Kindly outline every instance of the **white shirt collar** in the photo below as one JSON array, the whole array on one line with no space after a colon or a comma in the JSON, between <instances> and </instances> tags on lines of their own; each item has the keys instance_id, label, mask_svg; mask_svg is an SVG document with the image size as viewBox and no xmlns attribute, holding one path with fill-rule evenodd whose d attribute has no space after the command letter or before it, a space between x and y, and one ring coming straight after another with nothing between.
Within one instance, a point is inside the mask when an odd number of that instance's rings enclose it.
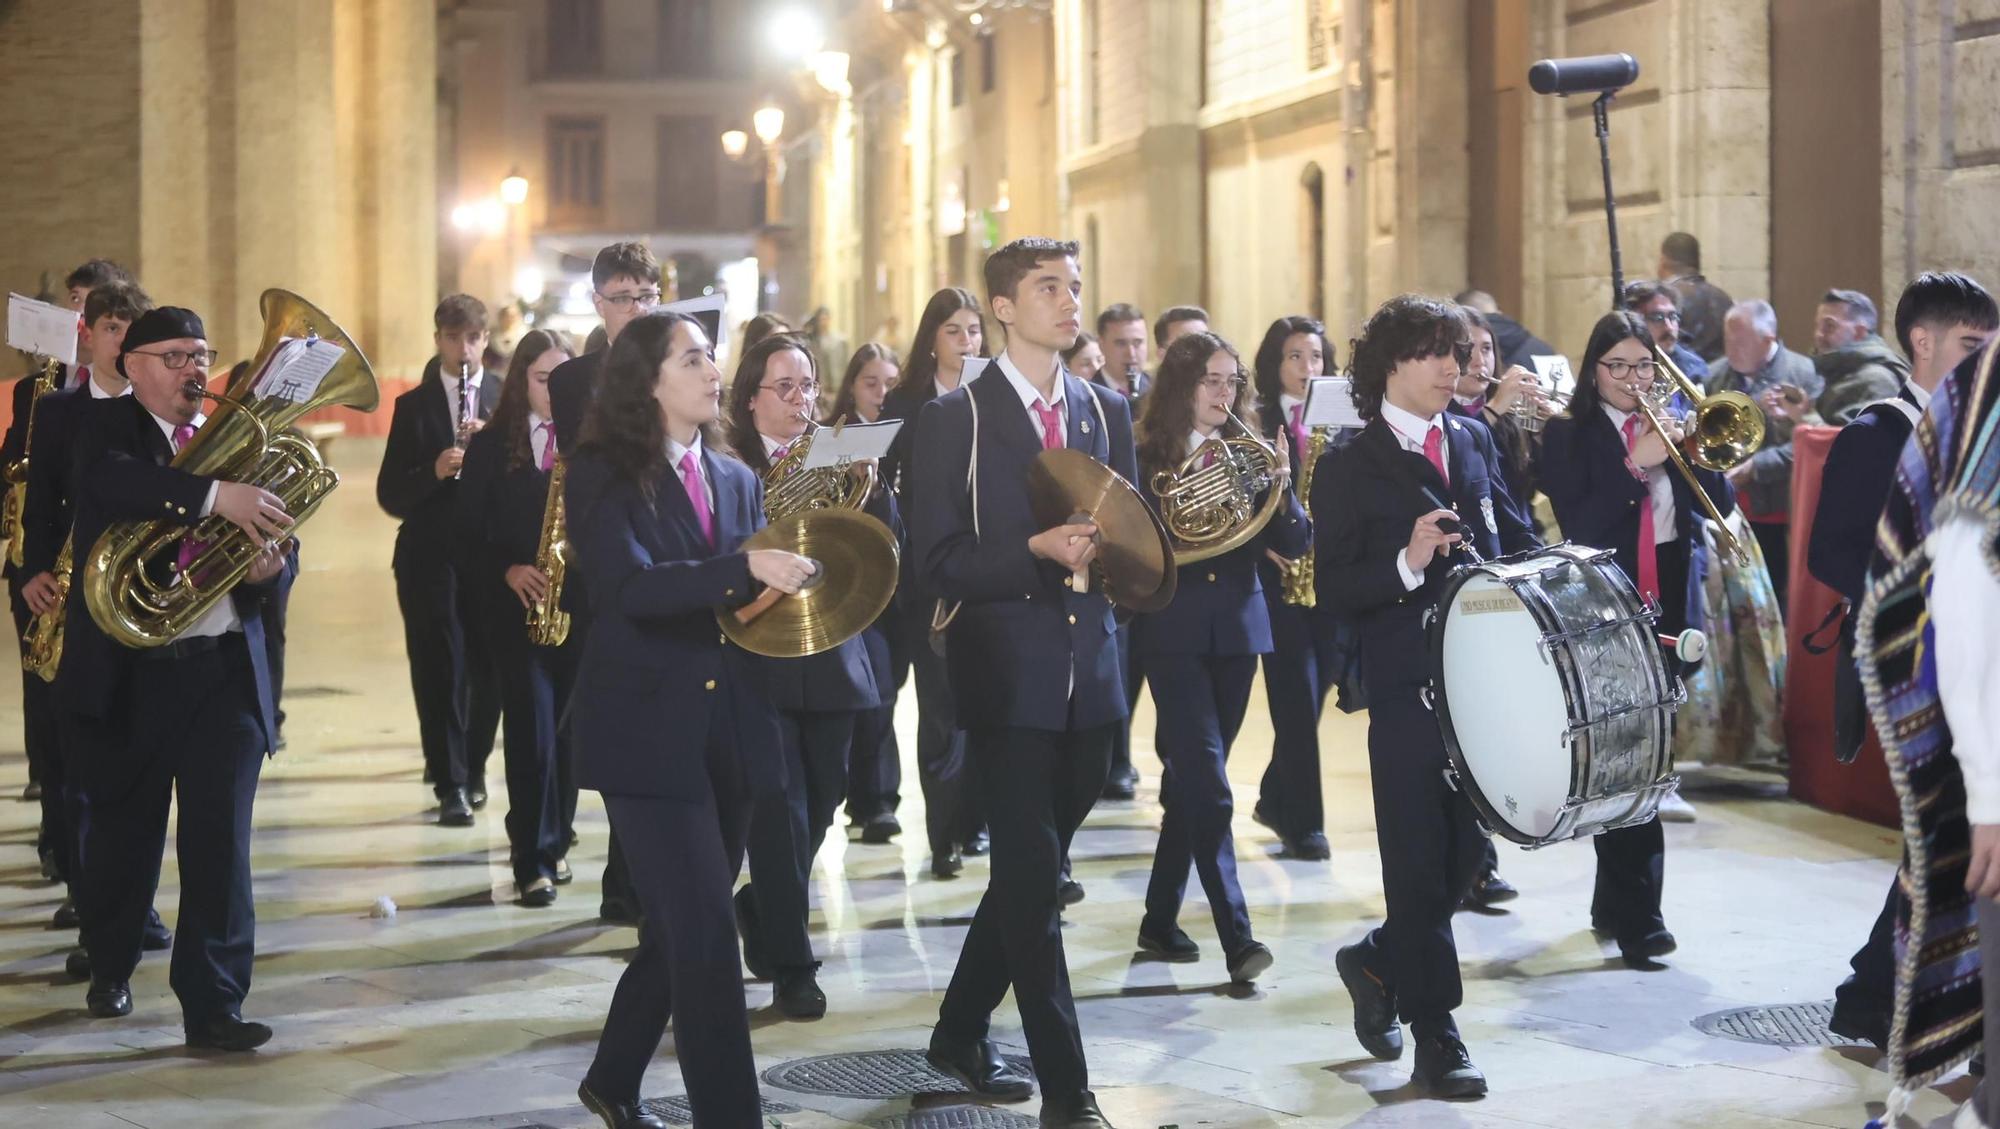
<instances>
[{"instance_id":1,"label":"white shirt collar","mask_svg":"<svg viewBox=\"0 0 2000 1129\"><path fill-rule=\"evenodd\" d=\"M552 421L545 419L538 414L530 411L528 415L528 426L531 433L545 425L552 424Z\"/></svg>"},{"instance_id":2,"label":"white shirt collar","mask_svg":"<svg viewBox=\"0 0 2000 1129\"><path fill-rule=\"evenodd\" d=\"M691 451L696 454L696 465L700 474L702 444L700 434L698 430L692 444L684 445L669 437L667 441L669 463L677 473L684 456Z\"/></svg>"},{"instance_id":3,"label":"white shirt collar","mask_svg":"<svg viewBox=\"0 0 2000 1129\"><path fill-rule=\"evenodd\" d=\"M1188 450L1191 455L1212 437L1206 435L1198 429L1194 429L1189 433Z\"/></svg>"},{"instance_id":4,"label":"white shirt collar","mask_svg":"<svg viewBox=\"0 0 2000 1129\"><path fill-rule=\"evenodd\" d=\"M997 359L1001 372L1020 397L1025 409L1033 415L1036 405L1042 403L1041 395L1022 373L1007 353L1003 352ZM1059 367L1053 395L1046 405L1060 410L1064 405L1067 373Z\"/></svg>"},{"instance_id":5,"label":"white shirt collar","mask_svg":"<svg viewBox=\"0 0 2000 1129\"><path fill-rule=\"evenodd\" d=\"M1912 380L1905 380L1903 388L1921 410L1927 411L1933 396L1932 392L1925 389Z\"/></svg>"},{"instance_id":6,"label":"white shirt collar","mask_svg":"<svg viewBox=\"0 0 2000 1129\"><path fill-rule=\"evenodd\" d=\"M483 374L483 367L472 369L466 383L475 388L480 385ZM440 375L442 379L448 382L450 387L457 388L460 378L457 373L444 371L441 365Z\"/></svg>"},{"instance_id":7,"label":"white shirt collar","mask_svg":"<svg viewBox=\"0 0 2000 1129\"><path fill-rule=\"evenodd\" d=\"M131 386L128 381L117 393L107 392L103 390L93 376L85 381L84 387L88 390L87 395L92 399L108 399L131 395Z\"/></svg>"},{"instance_id":8,"label":"white shirt collar","mask_svg":"<svg viewBox=\"0 0 2000 1129\"><path fill-rule=\"evenodd\" d=\"M1606 416L1610 419L1622 436L1627 421L1634 413L1623 411L1614 407L1607 401L1600 400L1600 405Z\"/></svg>"},{"instance_id":9,"label":"white shirt collar","mask_svg":"<svg viewBox=\"0 0 2000 1129\"><path fill-rule=\"evenodd\" d=\"M784 449L788 451L790 446L798 442L798 438L782 441L773 438L760 432L759 437L762 442L767 461L776 460L778 450Z\"/></svg>"},{"instance_id":10,"label":"white shirt collar","mask_svg":"<svg viewBox=\"0 0 2000 1129\"><path fill-rule=\"evenodd\" d=\"M1291 423L1294 408L1304 406L1305 400L1287 393L1280 393L1280 406L1283 417L1283 422L1288 425Z\"/></svg>"},{"instance_id":11,"label":"white shirt collar","mask_svg":"<svg viewBox=\"0 0 2000 1129\"><path fill-rule=\"evenodd\" d=\"M941 380L934 378L934 392L936 397L940 398L948 394L954 390L946 387Z\"/></svg>"},{"instance_id":12,"label":"white shirt collar","mask_svg":"<svg viewBox=\"0 0 2000 1129\"><path fill-rule=\"evenodd\" d=\"M1404 439L1421 447L1429 430L1443 427L1442 414L1425 419L1395 405L1385 398L1381 405L1381 416L1388 425Z\"/></svg>"}]
</instances>

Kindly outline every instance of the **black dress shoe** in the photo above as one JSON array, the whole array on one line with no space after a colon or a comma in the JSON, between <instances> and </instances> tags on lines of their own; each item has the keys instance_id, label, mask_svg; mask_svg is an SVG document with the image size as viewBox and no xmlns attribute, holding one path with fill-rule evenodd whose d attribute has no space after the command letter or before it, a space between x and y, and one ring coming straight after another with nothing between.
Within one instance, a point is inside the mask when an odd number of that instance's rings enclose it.
<instances>
[{"instance_id":1,"label":"black dress shoe","mask_svg":"<svg viewBox=\"0 0 2000 1129\"><path fill-rule=\"evenodd\" d=\"M453 788L439 795L439 809L438 822L440 826L461 827L468 827L474 824L472 809L464 789Z\"/></svg>"},{"instance_id":2,"label":"black dress shoe","mask_svg":"<svg viewBox=\"0 0 2000 1129\"><path fill-rule=\"evenodd\" d=\"M522 905L531 908L545 908L554 904L559 896L553 879L543 876L538 876L525 886L517 886L518 898Z\"/></svg>"},{"instance_id":3,"label":"black dress shoe","mask_svg":"<svg viewBox=\"0 0 2000 1129\"><path fill-rule=\"evenodd\" d=\"M902 827L894 814L884 812L869 818L862 827L860 841L865 844L874 845L885 845L902 832Z\"/></svg>"},{"instance_id":4,"label":"black dress shoe","mask_svg":"<svg viewBox=\"0 0 2000 1129\"><path fill-rule=\"evenodd\" d=\"M147 920L142 932L142 947L144 951L166 951L172 948L173 935L158 915L157 910L149 908Z\"/></svg>"},{"instance_id":5,"label":"black dress shoe","mask_svg":"<svg viewBox=\"0 0 2000 1129\"><path fill-rule=\"evenodd\" d=\"M1039 1122L1041 1129L1114 1129L1099 1108L1092 1093L1085 1091L1080 1094L1054 1099L1045 1100L1040 1111Z\"/></svg>"},{"instance_id":6,"label":"black dress shoe","mask_svg":"<svg viewBox=\"0 0 2000 1129\"><path fill-rule=\"evenodd\" d=\"M1673 953L1677 948L1677 942L1670 932L1662 929L1630 943L1620 942L1621 957L1627 966L1636 969L1646 968L1658 958Z\"/></svg>"},{"instance_id":7,"label":"black dress shoe","mask_svg":"<svg viewBox=\"0 0 2000 1129\"><path fill-rule=\"evenodd\" d=\"M1433 1097L1449 1100L1459 1100L1483 1097L1488 1089L1485 1077L1472 1063L1463 1043L1455 1034L1422 1039L1417 1046L1412 1082L1430 1092Z\"/></svg>"},{"instance_id":8,"label":"black dress shoe","mask_svg":"<svg viewBox=\"0 0 2000 1129\"><path fill-rule=\"evenodd\" d=\"M471 781L466 790L466 796L469 806L474 810L482 810L488 802L488 795L484 778Z\"/></svg>"},{"instance_id":9,"label":"black dress shoe","mask_svg":"<svg viewBox=\"0 0 2000 1129\"><path fill-rule=\"evenodd\" d=\"M1272 831L1278 831L1277 815L1261 800L1254 805L1251 815L1254 822Z\"/></svg>"},{"instance_id":10,"label":"black dress shoe","mask_svg":"<svg viewBox=\"0 0 2000 1129\"><path fill-rule=\"evenodd\" d=\"M746 884L735 892L732 899L734 915L743 951L745 967L755 980L775 980L775 971L765 958L762 946L762 936L753 887Z\"/></svg>"},{"instance_id":11,"label":"black dress shoe","mask_svg":"<svg viewBox=\"0 0 2000 1129\"><path fill-rule=\"evenodd\" d=\"M927 1063L956 1079L972 1093L1007 1101L1025 1101L1033 1092L1032 1082L1008 1066L990 1039L981 1039L967 1043L953 1042L940 1031L935 1030L926 1053Z\"/></svg>"},{"instance_id":12,"label":"black dress shoe","mask_svg":"<svg viewBox=\"0 0 2000 1129\"><path fill-rule=\"evenodd\" d=\"M989 853L991 844L989 833L983 828L974 832L962 847L962 854L966 857L980 857Z\"/></svg>"},{"instance_id":13,"label":"black dress shoe","mask_svg":"<svg viewBox=\"0 0 2000 1129\"><path fill-rule=\"evenodd\" d=\"M224 1015L196 1023L188 1024L185 1029L187 1046L237 1052L254 1050L269 1041L273 1033L270 1027L261 1023L244 1021L239 1015Z\"/></svg>"},{"instance_id":14,"label":"black dress shoe","mask_svg":"<svg viewBox=\"0 0 2000 1129\"><path fill-rule=\"evenodd\" d=\"M931 870L934 878L945 879L956 878L962 871L964 866L962 856L958 847L954 846L941 853L934 853Z\"/></svg>"},{"instance_id":15,"label":"black dress shoe","mask_svg":"<svg viewBox=\"0 0 2000 1129\"><path fill-rule=\"evenodd\" d=\"M1285 853L1289 857L1303 861L1325 861L1330 859L1330 847L1324 834L1314 830L1292 838L1285 841Z\"/></svg>"},{"instance_id":16,"label":"black dress shoe","mask_svg":"<svg viewBox=\"0 0 2000 1129\"><path fill-rule=\"evenodd\" d=\"M43 787L38 781L30 780L25 786L21 795L21 802L32 802L39 801L43 794Z\"/></svg>"},{"instance_id":17,"label":"black dress shoe","mask_svg":"<svg viewBox=\"0 0 2000 1129\"><path fill-rule=\"evenodd\" d=\"M1270 950L1261 943L1253 940L1248 942L1228 956L1226 963L1231 981L1238 984L1251 984L1275 962Z\"/></svg>"},{"instance_id":18,"label":"black dress shoe","mask_svg":"<svg viewBox=\"0 0 2000 1129\"><path fill-rule=\"evenodd\" d=\"M826 1014L827 998L817 984L815 967L779 970L773 978L774 1004L785 1017L796 1020L818 1020Z\"/></svg>"},{"instance_id":19,"label":"black dress shoe","mask_svg":"<svg viewBox=\"0 0 2000 1129\"><path fill-rule=\"evenodd\" d=\"M1495 871L1487 871L1478 878L1462 900L1462 906L1486 908L1516 899L1519 894L1519 890Z\"/></svg>"},{"instance_id":20,"label":"black dress shoe","mask_svg":"<svg viewBox=\"0 0 2000 1129\"><path fill-rule=\"evenodd\" d=\"M1133 773L1129 775L1115 774L1108 778L1102 793L1102 799L1116 801L1130 801L1136 798L1137 774Z\"/></svg>"},{"instance_id":21,"label":"black dress shoe","mask_svg":"<svg viewBox=\"0 0 2000 1129\"><path fill-rule=\"evenodd\" d=\"M667 1129L667 1122L658 1116L645 1110L636 1102L612 1102L598 1096L586 1081L579 1086L578 1096L586 1109L603 1120L607 1129Z\"/></svg>"},{"instance_id":22,"label":"black dress shoe","mask_svg":"<svg viewBox=\"0 0 2000 1129\"><path fill-rule=\"evenodd\" d=\"M1059 883L1058 890L1059 906L1066 907L1074 905L1086 899L1086 891L1082 884L1072 878L1065 878Z\"/></svg>"},{"instance_id":23,"label":"black dress shoe","mask_svg":"<svg viewBox=\"0 0 2000 1129\"><path fill-rule=\"evenodd\" d=\"M81 982L91 978L91 965L87 950L79 946L70 951L65 960L65 973L71 980Z\"/></svg>"},{"instance_id":24,"label":"black dress shoe","mask_svg":"<svg viewBox=\"0 0 2000 1129\"><path fill-rule=\"evenodd\" d=\"M625 899L604 896L601 900L598 916L601 922L614 925L635 926L639 924L641 915L636 905Z\"/></svg>"},{"instance_id":25,"label":"black dress shoe","mask_svg":"<svg viewBox=\"0 0 2000 1129\"><path fill-rule=\"evenodd\" d=\"M1143 921L1137 933L1137 947L1144 952L1171 963L1191 963L1200 960L1200 947L1183 930L1176 926L1165 932L1151 929Z\"/></svg>"},{"instance_id":26,"label":"black dress shoe","mask_svg":"<svg viewBox=\"0 0 2000 1129\"><path fill-rule=\"evenodd\" d=\"M1828 1027L1831 1032L1844 1038L1869 1043L1879 1051L1886 1051L1890 1031L1891 1017L1889 1009L1860 1005L1837 999L1831 1013Z\"/></svg>"},{"instance_id":27,"label":"black dress shoe","mask_svg":"<svg viewBox=\"0 0 2000 1129\"><path fill-rule=\"evenodd\" d=\"M50 928L60 930L68 930L77 928L79 924L79 915L72 899L66 897L59 905L52 916Z\"/></svg>"},{"instance_id":28,"label":"black dress shoe","mask_svg":"<svg viewBox=\"0 0 2000 1129\"><path fill-rule=\"evenodd\" d=\"M574 874L566 859L558 859L554 866L553 883L558 886L568 885L574 879Z\"/></svg>"},{"instance_id":29,"label":"black dress shoe","mask_svg":"<svg viewBox=\"0 0 2000 1129\"><path fill-rule=\"evenodd\" d=\"M1349 993L1354 1010L1354 1029L1358 1042L1375 1058L1386 1061L1399 1059L1403 1050L1403 1038L1397 1019L1395 994L1367 969L1359 945L1340 948L1336 954L1336 969Z\"/></svg>"},{"instance_id":30,"label":"black dress shoe","mask_svg":"<svg viewBox=\"0 0 2000 1129\"><path fill-rule=\"evenodd\" d=\"M129 1015L133 1008L129 982L123 981L112 983L101 982L93 979L86 995L86 1006L91 1015L98 1018L114 1018Z\"/></svg>"},{"instance_id":31,"label":"black dress shoe","mask_svg":"<svg viewBox=\"0 0 2000 1129\"><path fill-rule=\"evenodd\" d=\"M66 880L60 860L54 851L42 850L38 852L39 872L43 879L50 882L61 882Z\"/></svg>"}]
</instances>

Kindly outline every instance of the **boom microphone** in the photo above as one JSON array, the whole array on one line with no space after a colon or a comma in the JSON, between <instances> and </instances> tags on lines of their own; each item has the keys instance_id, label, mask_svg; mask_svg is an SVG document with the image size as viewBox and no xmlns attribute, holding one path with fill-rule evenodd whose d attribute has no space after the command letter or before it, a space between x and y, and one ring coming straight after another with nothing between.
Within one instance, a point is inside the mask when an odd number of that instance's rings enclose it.
<instances>
[{"instance_id":1,"label":"boom microphone","mask_svg":"<svg viewBox=\"0 0 2000 1129\"><path fill-rule=\"evenodd\" d=\"M1592 56L1542 60L1532 65L1527 76L1533 92L1546 95L1561 95L1615 91L1637 81L1640 65L1631 54L1618 53Z\"/></svg>"}]
</instances>

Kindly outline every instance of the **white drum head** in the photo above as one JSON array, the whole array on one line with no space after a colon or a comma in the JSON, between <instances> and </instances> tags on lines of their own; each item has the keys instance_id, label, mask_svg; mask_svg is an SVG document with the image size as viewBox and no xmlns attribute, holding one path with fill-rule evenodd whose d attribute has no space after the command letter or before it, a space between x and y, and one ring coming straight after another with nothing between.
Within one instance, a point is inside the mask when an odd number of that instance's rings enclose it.
<instances>
[{"instance_id":1,"label":"white drum head","mask_svg":"<svg viewBox=\"0 0 2000 1129\"><path fill-rule=\"evenodd\" d=\"M1497 815L1527 837L1540 839L1554 832L1561 808L1570 798L1573 755L1563 739L1571 720L1559 672L1540 647L1542 628L1511 587L1492 575L1483 573L1467 578L1444 613L1442 648L1443 697L1466 770Z\"/></svg>"}]
</instances>

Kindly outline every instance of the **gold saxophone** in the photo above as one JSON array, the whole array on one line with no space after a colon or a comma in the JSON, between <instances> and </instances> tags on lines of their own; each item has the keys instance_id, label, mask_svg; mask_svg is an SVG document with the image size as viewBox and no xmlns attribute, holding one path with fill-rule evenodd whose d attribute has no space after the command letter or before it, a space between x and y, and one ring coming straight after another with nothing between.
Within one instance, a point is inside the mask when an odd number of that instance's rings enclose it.
<instances>
[{"instance_id":1,"label":"gold saxophone","mask_svg":"<svg viewBox=\"0 0 2000 1129\"><path fill-rule=\"evenodd\" d=\"M1278 565L1282 579L1282 598L1285 603L1308 608L1316 606L1315 581L1315 549L1309 544L1305 552L1295 560L1279 560ZM1311 515L1310 497L1315 467L1328 445L1331 432L1329 428L1321 427L1312 429L1303 461L1305 465L1297 471L1298 498L1309 519Z\"/></svg>"},{"instance_id":2,"label":"gold saxophone","mask_svg":"<svg viewBox=\"0 0 2000 1129\"><path fill-rule=\"evenodd\" d=\"M66 609L73 565L73 538L66 537L52 571L56 585L55 602L51 608L33 619L23 646L23 669L36 675L46 682L54 682L62 658Z\"/></svg>"},{"instance_id":3,"label":"gold saxophone","mask_svg":"<svg viewBox=\"0 0 2000 1129\"><path fill-rule=\"evenodd\" d=\"M559 456L551 473L535 564L548 580L545 598L532 602L526 617L527 633L532 644L543 646L560 647L569 636L571 615L559 609L569 554L563 489L567 462Z\"/></svg>"},{"instance_id":4,"label":"gold saxophone","mask_svg":"<svg viewBox=\"0 0 2000 1129\"><path fill-rule=\"evenodd\" d=\"M60 363L52 357L47 359L36 377L27 420L21 458L0 469L0 476L7 484L4 501L0 501L0 536L8 541L7 559L17 569L24 564L25 540L23 526L33 422L40 399L56 389L60 373Z\"/></svg>"}]
</instances>

